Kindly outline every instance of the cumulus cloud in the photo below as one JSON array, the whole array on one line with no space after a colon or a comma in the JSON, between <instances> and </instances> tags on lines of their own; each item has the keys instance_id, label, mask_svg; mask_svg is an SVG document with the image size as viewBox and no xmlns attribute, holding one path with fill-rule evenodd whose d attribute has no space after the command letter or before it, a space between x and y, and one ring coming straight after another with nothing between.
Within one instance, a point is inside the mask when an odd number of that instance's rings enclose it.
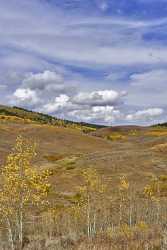
<instances>
[{"instance_id":1,"label":"cumulus cloud","mask_svg":"<svg viewBox=\"0 0 167 250\"><path fill-rule=\"evenodd\" d=\"M59 72L46 70L38 73L30 73L25 76L20 87L16 89L12 95L12 99L11 104L28 107L42 112L51 114L62 118L71 119L79 121L83 121L110 124L121 121L135 122L140 121L150 121L157 118L163 114L164 110L160 108L152 108L141 110L131 114L126 115L125 108L125 100L129 94L125 91L118 91L111 89L92 91L89 92L77 90L73 91L73 83L66 81L64 74ZM143 81L143 76L134 75L131 79L137 84L137 78L140 83ZM156 74L158 75L162 75L162 71Z\"/></svg>"},{"instance_id":2,"label":"cumulus cloud","mask_svg":"<svg viewBox=\"0 0 167 250\"><path fill-rule=\"evenodd\" d=\"M72 91L74 90L74 85L73 87L70 83L70 86L66 83L63 75L54 71L51 71L47 70L41 73L30 73L23 81L22 85L23 87L27 87L33 90L37 91L41 91L41 92L45 91L45 96L47 93L48 92L50 94L58 95L59 93L68 92L68 94Z\"/></svg>"},{"instance_id":3,"label":"cumulus cloud","mask_svg":"<svg viewBox=\"0 0 167 250\"><path fill-rule=\"evenodd\" d=\"M77 110L70 112L70 115L80 121L94 122L110 124L111 126L111 123L118 119L118 121L121 117L121 113L120 111L115 109L114 107L110 106L96 106L88 109L82 110Z\"/></svg>"},{"instance_id":4,"label":"cumulus cloud","mask_svg":"<svg viewBox=\"0 0 167 250\"><path fill-rule=\"evenodd\" d=\"M75 96L74 101L75 103L84 105L97 106L112 105L116 105L122 99L120 98L126 94L126 92L120 92L120 93L116 91L112 90L104 90L102 91L95 91L88 93L79 93L79 94Z\"/></svg>"},{"instance_id":5,"label":"cumulus cloud","mask_svg":"<svg viewBox=\"0 0 167 250\"><path fill-rule=\"evenodd\" d=\"M16 89L12 95L12 104L16 104L19 106L24 106L29 107L42 112L52 114L56 116L70 119L88 121L93 122L106 123L110 123L120 118L121 114L118 107L123 103L123 98L127 93L122 91L119 92L111 89L105 90L92 91L88 92L81 91L75 92L78 90L73 91L73 83L66 81L64 76L61 72L49 71L48 70L43 72L27 74L23 80L19 88Z\"/></svg>"},{"instance_id":6,"label":"cumulus cloud","mask_svg":"<svg viewBox=\"0 0 167 250\"><path fill-rule=\"evenodd\" d=\"M48 70L45 71L41 73L34 74L32 73L24 79L23 84L24 85L28 86L32 89L42 89L46 88L48 84L61 84L63 83L63 79L62 75L59 74L55 72L52 72Z\"/></svg>"},{"instance_id":7,"label":"cumulus cloud","mask_svg":"<svg viewBox=\"0 0 167 250\"><path fill-rule=\"evenodd\" d=\"M62 94L61 95L57 97L51 102L45 104L42 108L43 111L47 113L54 113L62 111L63 113L68 106L69 104L69 98L70 100L69 96Z\"/></svg>"},{"instance_id":8,"label":"cumulus cloud","mask_svg":"<svg viewBox=\"0 0 167 250\"><path fill-rule=\"evenodd\" d=\"M52 103L56 102L57 103L52 105L56 106L58 102L62 103L62 97L66 97L65 93L69 93L67 94L70 95L75 92L74 84L66 82L65 81L63 74L52 71L46 70L46 71L38 73L30 73L26 75L21 84L15 91L11 97L13 103L16 101L20 106L25 105L25 103L29 104L30 107L34 105L39 105L43 103L43 105L47 104L48 102ZM50 109L48 106L48 110Z\"/></svg>"},{"instance_id":9,"label":"cumulus cloud","mask_svg":"<svg viewBox=\"0 0 167 250\"><path fill-rule=\"evenodd\" d=\"M34 91L30 89L19 88L13 93L13 97L14 97L12 101L10 101L14 104L18 104L23 103L21 104L26 106L28 105L30 107L39 103L40 101L35 91Z\"/></svg>"},{"instance_id":10,"label":"cumulus cloud","mask_svg":"<svg viewBox=\"0 0 167 250\"><path fill-rule=\"evenodd\" d=\"M121 117L121 113L120 112L116 107L121 100L121 99L124 94L125 93L119 93L113 90L105 90L101 91L93 91L89 93L85 92L81 92L76 95L74 95L70 97L66 95L63 94L55 98L53 101L49 102L42 107L42 111L49 113L57 114L61 114L61 116L68 117L76 120L83 121L106 123L110 123Z\"/></svg>"},{"instance_id":11,"label":"cumulus cloud","mask_svg":"<svg viewBox=\"0 0 167 250\"><path fill-rule=\"evenodd\" d=\"M127 115L126 118L127 121L133 121L140 120L138 121L142 120L146 121L151 120L160 116L164 113L164 110L161 108L151 108L144 110L140 110L135 113Z\"/></svg>"}]
</instances>

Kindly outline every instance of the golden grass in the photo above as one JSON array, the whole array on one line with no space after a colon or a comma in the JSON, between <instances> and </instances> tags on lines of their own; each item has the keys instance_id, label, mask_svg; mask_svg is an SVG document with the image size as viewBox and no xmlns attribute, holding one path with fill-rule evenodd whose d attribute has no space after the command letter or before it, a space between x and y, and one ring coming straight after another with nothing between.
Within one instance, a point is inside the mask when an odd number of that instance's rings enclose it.
<instances>
[{"instance_id":1,"label":"golden grass","mask_svg":"<svg viewBox=\"0 0 167 250\"><path fill-rule=\"evenodd\" d=\"M13 144L17 135L21 134L28 138L30 138L37 142L38 148L37 147L38 155L36 161L36 165L40 167L49 164L49 167L62 170L82 169L86 167L94 167L107 179L112 175L112 182L116 183L118 178L117 177L123 174L129 174L131 180L136 182L137 188L141 189L144 184L148 181L149 177L148 175L154 174L165 175L167 171L165 167L166 162L165 159L165 152L163 158L154 150L150 148L150 145L156 144L160 144L159 138L151 136L145 136L147 130L139 133L135 131L131 131L131 135L135 136L129 136L120 132L110 132L111 138L108 140L94 136L90 136L83 133L76 129L52 126L33 123L26 124L21 121L17 122L16 124L11 121L5 123L0 123L0 154L1 156L0 161L3 162L5 156L8 152ZM67 186L67 184L62 181L55 174L54 181L59 183L59 187ZM76 178L74 183L73 180L68 184L70 188L75 186L75 182L77 183L80 181ZM163 137L164 143L167 143L167 138ZM140 138L142 142L142 146L140 143ZM162 168L158 166L162 164Z\"/></svg>"},{"instance_id":2,"label":"golden grass","mask_svg":"<svg viewBox=\"0 0 167 250\"><path fill-rule=\"evenodd\" d=\"M153 136L154 137L167 136L167 129L166 128L164 129L160 129L150 130L146 132L145 131L145 136Z\"/></svg>"},{"instance_id":3,"label":"golden grass","mask_svg":"<svg viewBox=\"0 0 167 250\"><path fill-rule=\"evenodd\" d=\"M111 134L106 136L105 138L108 140L115 141L120 140L124 140L128 137L119 133L114 132L114 133Z\"/></svg>"},{"instance_id":4,"label":"golden grass","mask_svg":"<svg viewBox=\"0 0 167 250\"><path fill-rule=\"evenodd\" d=\"M25 123L29 124L34 123L34 122L29 119L25 118L27 119L15 116L4 115L0 115L0 121L12 122Z\"/></svg>"},{"instance_id":5,"label":"golden grass","mask_svg":"<svg viewBox=\"0 0 167 250\"><path fill-rule=\"evenodd\" d=\"M152 147L151 149L157 152L166 153L167 151L167 143L160 143L162 144L158 144Z\"/></svg>"},{"instance_id":6,"label":"golden grass","mask_svg":"<svg viewBox=\"0 0 167 250\"><path fill-rule=\"evenodd\" d=\"M54 154L52 155L45 155L44 158L48 160L50 162L55 162L61 160L67 156L64 154Z\"/></svg>"}]
</instances>

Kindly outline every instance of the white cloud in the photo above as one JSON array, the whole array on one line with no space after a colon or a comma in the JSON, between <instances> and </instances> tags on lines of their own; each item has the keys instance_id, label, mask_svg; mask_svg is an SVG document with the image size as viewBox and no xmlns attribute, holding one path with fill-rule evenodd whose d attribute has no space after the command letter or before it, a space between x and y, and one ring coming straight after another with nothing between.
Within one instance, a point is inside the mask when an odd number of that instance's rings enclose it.
<instances>
[{"instance_id":1,"label":"white cloud","mask_svg":"<svg viewBox=\"0 0 167 250\"><path fill-rule=\"evenodd\" d=\"M38 92L40 92L46 96L49 95L49 98L51 98L53 94L53 96L59 96L57 95L64 93L69 93L67 94L71 95L71 93L75 92L77 87L76 85L77 84L72 82L67 79L65 79L64 74L61 72L59 72L46 70L41 73L32 73L28 74L26 78L23 80L22 85Z\"/></svg>"},{"instance_id":2,"label":"white cloud","mask_svg":"<svg viewBox=\"0 0 167 250\"><path fill-rule=\"evenodd\" d=\"M46 71L38 73L31 73L26 75L21 84L20 87L15 90L12 96L12 104L16 104L21 106L32 107L36 110L46 113L49 113L59 117L71 119L110 124L112 122L120 119L122 115L118 108L123 102L123 99L126 94L125 92L119 92L111 89L86 92L81 91L77 93L73 90L73 86L72 82L66 82L65 78L63 73L52 71Z\"/></svg>"},{"instance_id":3,"label":"white cloud","mask_svg":"<svg viewBox=\"0 0 167 250\"><path fill-rule=\"evenodd\" d=\"M80 121L87 121L92 122L105 123L109 124L114 121L119 120L123 116L117 107L122 100L124 93L119 93L113 90L104 90L102 91L93 91L89 93L85 92L81 92L78 94L70 97L67 95L62 94L57 97L51 101L47 100L46 104L41 107L40 111L53 114L57 116Z\"/></svg>"},{"instance_id":4,"label":"white cloud","mask_svg":"<svg viewBox=\"0 0 167 250\"><path fill-rule=\"evenodd\" d=\"M67 80L67 82L65 81L64 76L62 73L53 71L45 70L47 71L36 73L30 73L25 76L20 85L10 97L12 101L13 104L15 101L22 106L26 104L29 104L30 108L32 105L43 105L45 107L44 110L52 110L56 109L57 110L59 106L62 106L63 98L67 97L66 92L70 96L76 92L75 84L74 84ZM51 105L53 105L52 109ZM38 107L40 110L40 106ZM57 104L60 103L60 105Z\"/></svg>"},{"instance_id":5,"label":"white cloud","mask_svg":"<svg viewBox=\"0 0 167 250\"><path fill-rule=\"evenodd\" d=\"M26 75L22 82L21 88L17 88L13 94L13 99L12 104L16 104L21 106L32 107L37 110L46 113L52 114L58 117L69 119L75 119L73 120L92 122L109 124L121 121L135 122L140 121L150 121L160 116L164 113L164 110L160 108L152 108L140 110L134 113L126 115L125 113L126 106L124 102L125 98L129 98L127 92L123 91L118 91L110 89L104 90L93 91L87 92L81 91L77 93L69 90L73 87L71 82L68 86L63 74L59 72L49 71L45 71L40 73L33 73ZM133 75L131 77L131 81L135 79L146 79L141 76Z\"/></svg>"},{"instance_id":6,"label":"white cloud","mask_svg":"<svg viewBox=\"0 0 167 250\"><path fill-rule=\"evenodd\" d=\"M125 94L125 92L118 93L117 91L111 90L103 90L101 91L95 91L88 93L79 93L76 97L75 95L74 101L75 103L84 105L97 106L114 105L118 103Z\"/></svg>"},{"instance_id":7,"label":"white cloud","mask_svg":"<svg viewBox=\"0 0 167 250\"><path fill-rule=\"evenodd\" d=\"M10 101L13 103L17 103L18 105L22 104L23 106L23 104L27 106L28 104L28 106L37 105L40 101L37 95L36 96L36 92L30 89L19 88L14 92L13 97L14 97L13 100Z\"/></svg>"},{"instance_id":8,"label":"white cloud","mask_svg":"<svg viewBox=\"0 0 167 250\"><path fill-rule=\"evenodd\" d=\"M45 71L41 73L33 74L31 73L23 82L23 84L27 84L28 85L32 87L30 88L37 88L35 87L39 88L38 87L40 88L41 86L37 86L40 84L42 85L42 87L42 88L46 86L43 86L44 85L48 83L48 82L55 83L55 82L62 83L63 81L63 77L59 74L55 73L57 72L52 72L48 70Z\"/></svg>"},{"instance_id":9,"label":"white cloud","mask_svg":"<svg viewBox=\"0 0 167 250\"><path fill-rule=\"evenodd\" d=\"M164 112L164 110L160 108L151 108L144 110L140 110L135 113L127 115L126 118L127 121L131 121L142 120L146 121L153 120L153 119L158 117L162 115Z\"/></svg>"},{"instance_id":10,"label":"white cloud","mask_svg":"<svg viewBox=\"0 0 167 250\"><path fill-rule=\"evenodd\" d=\"M116 120L118 120L121 118L121 114L119 110L115 110L115 108L111 106L103 106L105 107L99 106L95 106L97 107L92 107L88 109L77 110L70 112L70 115L76 119L80 121L94 122L99 123L103 123L110 124Z\"/></svg>"},{"instance_id":11,"label":"white cloud","mask_svg":"<svg viewBox=\"0 0 167 250\"><path fill-rule=\"evenodd\" d=\"M62 94L61 95L55 98L54 101L46 104L42 107L43 112L50 113L54 113L62 111L63 113L63 108L65 112L65 108L68 106L69 98L70 100L69 96Z\"/></svg>"},{"instance_id":12,"label":"white cloud","mask_svg":"<svg viewBox=\"0 0 167 250\"><path fill-rule=\"evenodd\" d=\"M31 89L44 91L43 90L59 91L63 91L65 88L64 84L63 86L64 80L62 75L52 71L47 70L41 73L39 73L33 74L35 73L30 73L23 81L23 86L29 87Z\"/></svg>"}]
</instances>

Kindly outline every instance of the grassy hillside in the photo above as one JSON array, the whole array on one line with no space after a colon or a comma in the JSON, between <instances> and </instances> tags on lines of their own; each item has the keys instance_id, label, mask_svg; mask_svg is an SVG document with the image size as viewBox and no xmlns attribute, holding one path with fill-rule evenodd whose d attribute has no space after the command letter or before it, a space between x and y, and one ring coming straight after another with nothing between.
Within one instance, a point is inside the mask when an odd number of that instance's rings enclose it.
<instances>
[{"instance_id":1,"label":"grassy hillside","mask_svg":"<svg viewBox=\"0 0 167 250\"><path fill-rule=\"evenodd\" d=\"M37 112L32 111L18 107L10 107L2 105L0 105L0 116L1 120L4 116L4 119L8 117L9 120L10 118L10 117L23 119L25 122L29 122L29 121L41 124L46 124L63 127L71 127L80 129L84 131L85 132L87 132L95 130L98 128L105 127L103 126L86 123L80 122L82 123L59 119L55 117L45 114Z\"/></svg>"},{"instance_id":2,"label":"grassy hillside","mask_svg":"<svg viewBox=\"0 0 167 250\"><path fill-rule=\"evenodd\" d=\"M150 128L148 127L136 126L130 125L127 125L123 126L116 126L101 128L96 131L92 131L92 135L104 138L109 138L115 135L116 137L118 134L118 138L120 136L124 137L128 135L136 135L141 132L141 133Z\"/></svg>"},{"instance_id":3,"label":"grassy hillside","mask_svg":"<svg viewBox=\"0 0 167 250\"><path fill-rule=\"evenodd\" d=\"M33 119L28 122L23 122L22 118L14 116L7 116L8 119L0 119L0 163L4 162L5 157L10 150L15 141L16 137L21 134L25 137L37 142L38 148L38 156L36 164L41 167L48 167L46 166L64 171L72 158L73 169L71 171L67 171L67 175L71 174L74 178L68 180L70 189L78 181L77 176L79 170L89 167L95 168L99 173L103 175L106 180L112 178L114 183L118 182L120 176L125 174L131 180L136 182L136 187L142 189L145 183L154 175L166 174L167 172L166 164L167 160L166 156L167 142L167 128L154 128L128 127L105 128L99 129L92 133L84 134L81 129L76 129L72 126L55 126L48 124L35 123ZM65 181L60 182L60 177L57 181L61 183L59 188L64 190L64 185L68 186ZM24 111L21 110L22 115ZM13 117L13 119L8 118Z\"/></svg>"},{"instance_id":4,"label":"grassy hillside","mask_svg":"<svg viewBox=\"0 0 167 250\"><path fill-rule=\"evenodd\" d=\"M163 123L161 123L153 125L153 127L167 127L167 122Z\"/></svg>"},{"instance_id":5,"label":"grassy hillside","mask_svg":"<svg viewBox=\"0 0 167 250\"><path fill-rule=\"evenodd\" d=\"M47 169L52 173L49 180L52 186L49 196L51 207L39 212L32 209L28 210L24 231L26 233L24 249L51 250L83 250L87 249L104 250L120 250L124 249L133 250L156 250L165 250L165 227L167 220L167 127L142 127L126 126L106 128L101 128L86 134L80 129L76 129L72 122L67 125L56 123L57 119L40 114L17 108L10 108L1 106L0 125L0 163L2 171L6 158L13 146L18 135L37 143L37 156L34 162L35 169L40 172ZM0 249L8 249L5 229L1 230L0 243ZM0 222L0 226L4 229L2 222ZM85 124L80 126L85 128Z\"/></svg>"}]
</instances>

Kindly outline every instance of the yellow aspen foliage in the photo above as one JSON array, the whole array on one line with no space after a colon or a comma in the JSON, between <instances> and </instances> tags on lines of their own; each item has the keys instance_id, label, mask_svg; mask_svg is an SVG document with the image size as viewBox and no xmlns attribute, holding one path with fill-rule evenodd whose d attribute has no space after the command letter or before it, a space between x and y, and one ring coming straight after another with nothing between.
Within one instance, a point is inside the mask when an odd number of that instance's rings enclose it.
<instances>
[{"instance_id":1,"label":"yellow aspen foliage","mask_svg":"<svg viewBox=\"0 0 167 250\"><path fill-rule=\"evenodd\" d=\"M23 243L23 234L24 222L26 215L27 208L35 207L40 208L48 204L48 197L49 191L51 187L48 180L49 177L52 173L48 170L38 172L37 169L32 166L32 161L36 155L36 145L32 144L21 136L17 136L16 143L12 151L8 156L5 164L2 168L2 174L1 178L2 180L0 190L0 211L1 217L7 222L15 223L14 227L16 232L17 227L18 236L20 243L20 247ZM10 238L13 245L12 235ZM12 229L10 227L10 234Z\"/></svg>"},{"instance_id":2,"label":"yellow aspen foliage","mask_svg":"<svg viewBox=\"0 0 167 250\"><path fill-rule=\"evenodd\" d=\"M133 237L134 231L132 230L134 229L128 226L130 225L124 224L122 226L121 224L120 230L127 239L131 239L129 238Z\"/></svg>"},{"instance_id":3,"label":"yellow aspen foliage","mask_svg":"<svg viewBox=\"0 0 167 250\"><path fill-rule=\"evenodd\" d=\"M140 231L144 231L148 230L149 226L143 221L139 221L137 225L137 227Z\"/></svg>"},{"instance_id":4,"label":"yellow aspen foliage","mask_svg":"<svg viewBox=\"0 0 167 250\"><path fill-rule=\"evenodd\" d=\"M94 169L87 169L82 172L82 176L83 176L85 184L84 183L83 191L87 191L88 192L90 191L102 193L105 191L106 187L104 184L102 184L98 174L97 175L97 171ZM82 188L79 189L82 190Z\"/></svg>"},{"instance_id":5,"label":"yellow aspen foliage","mask_svg":"<svg viewBox=\"0 0 167 250\"><path fill-rule=\"evenodd\" d=\"M3 203L3 199L10 201L8 207L12 206L13 210L21 202L23 206L32 205L40 202L43 203L48 194L50 187L50 183L49 185L48 178L51 173L49 170L42 171L39 173L36 169L32 167L31 163L32 159L37 155L35 150L36 144L31 145L19 135L16 140L16 144L12 151L7 158L5 166L3 167L2 176L2 185L0 195L0 203Z\"/></svg>"},{"instance_id":6,"label":"yellow aspen foliage","mask_svg":"<svg viewBox=\"0 0 167 250\"><path fill-rule=\"evenodd\" d=\"M120 190L123 190L121 191L125 190L125 191L129 189L129 183L125 176L122 176L120 179Z\"/></svg>"},{"instance_id":7,"label":"yellow aspen foliage","mask_svg":"<svg viewBox=\"0 0 167 250\"><path fill-rule=\"evenodd\" d=\"M91 205L89 203L96 200L101 197L105 193L107 186L102 183L101 179L97 173L98 172L94 169L87 169L82 171L82 175L84 183L83 185L79 187L79 191L78 196L76 196L77 203L77 207L87 206Z\"/></svg>"},{"instance_id":8,"label":"yellow aspen foliage","mask_svg":"<svg viewBox=\"0 0 167 250\"><path fill-rule=\"evenodd\" d=\"M83 185L78 188L79 191L75 197L75 202L76 200L75 206L73 206L73 213L75 217L75 218L79 218L84 221L82 223L86 222L87 226L87 236L89 237L97 232L96 229L96 217L100 210L102 210L104 205L103 202L104 197L106 189L106 185L103 184L101 179L95 169L90 168L82 171L83 183Z\"/></svg>"},{"instance_id":9,"label":"yellow aspen foliage","mask_svg":"<svg viewBox=\"0 0 167 250\"><path fill-rule=\"evenodd\" d=\"M159 201L158 197L160 193L160 184L158 178L154 177L151 181L150 184L146 185L144 189L144 194L145 196L153 201L157 201L157 202Z\"/></svg>"}]
</instances>

